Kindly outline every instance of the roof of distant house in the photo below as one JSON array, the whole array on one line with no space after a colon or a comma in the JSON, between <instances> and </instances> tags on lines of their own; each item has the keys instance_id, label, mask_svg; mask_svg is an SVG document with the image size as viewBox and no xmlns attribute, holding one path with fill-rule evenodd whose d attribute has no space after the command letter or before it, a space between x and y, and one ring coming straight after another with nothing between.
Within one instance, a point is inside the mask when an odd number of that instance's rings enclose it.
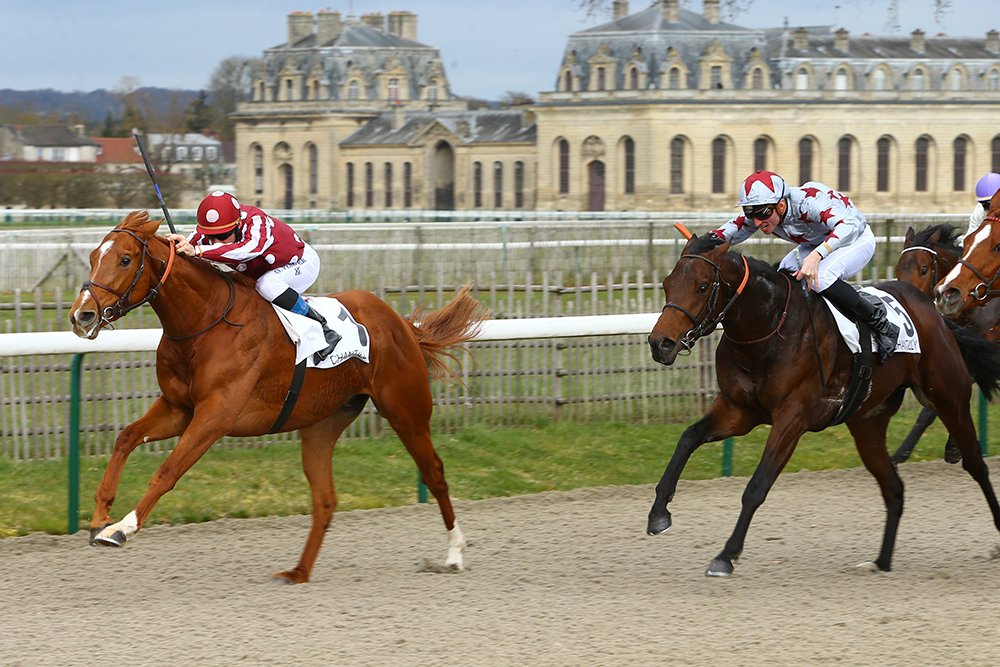
<instances>
[{"instance_id":1,"label":"roof of distant house","mask_svg":"<svg viewBox=\"0 0 1000 667\"><path fill-rule=\"evenodd\" d=\"M92 139L100 145L100 149L96 161L101 164L142 164L142 158L138 151L134 140L130 138L120 138L96 137Z\"/></svg>"},{"instance_id":2,"label":"roof of distant house","mask_svg":"<svg viewBox=\"0 0 1000 667\"><path fill-rule=\"evenodd\" d=\"M97 145L96 142L71 128L61 125L7 125L6 127L11 130L18 136L18 140L24 145L48 147L90 146Z\"/></svg>"}]
</instances>

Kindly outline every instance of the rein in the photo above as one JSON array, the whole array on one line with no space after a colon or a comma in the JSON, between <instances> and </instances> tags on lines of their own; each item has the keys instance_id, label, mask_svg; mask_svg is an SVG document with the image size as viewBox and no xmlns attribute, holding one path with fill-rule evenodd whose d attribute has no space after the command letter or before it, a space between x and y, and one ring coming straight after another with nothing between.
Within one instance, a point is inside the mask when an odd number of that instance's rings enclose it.
<instances>
[{"instance_id":1,"label":"rein","mask_svg":"<svg viewBox=\"0 0 1000 667\"><path fill-rule=\"evenodd\" d=\"M784 337L780 334L780 330L786 320L792 292L792 287L790 279L786 273L782 272L782 276L786 277L787 288L786 301L782 312L776 327L771 332L764 336L753 340L745 341L736 340L730 336L724 330L723 336L735 344L748 345L763 342L776 335L784 340ZM747 280L744 279L744 286Z\"/></svg>"},{"instance_id":2,"label":"rein","mask_svg":"<svg viewBox=\"0 0 1000 667\"><path fill-rule=\"evenodd\" d=\"M722 269L720 265L701 255L695 254L681 255L678 261L688 258L699 259L708 263L715 269L716 274L712 286L712 290L705 305L696 318L687 310L681 306L672 302L667 302L663 308L663 312L669 308L677 310L682 313L692 322L693 328L683 335L679 342L683 349L678 354L690 354L695 342L715 329L724 318L744 289L748 281L750 273L746 257L741 255L744 266L744 274L740 285L736 288L728 302L714 318L710 317L715 305L722 283L732 291L732 286L722 278Z\"/></svg>"},{"instance_id":3,"label":"rein","mask_svg":"<svg viewBox=\"0 0 1000 667\"><path fill-rule=\"evenodd\" d=\"M95 329L94 335L106 325L110 325L131 311L155 299L168 277L172 268L175 255L174 244L169 244L170 252L163 275L157 283L152 287L144 298L133 304L128 304L131 296L145 270L145 264L147 257L152 257L149 252L148 243L129 229L112 229L112 233L127 233L142 245L142 255L139 267L129 287L122 294L103 284L92 281L86 281L82 284L80 292L89 291L97 304L101 319L100 326ZM102 308L98 298L90 288L96 287L104 290L117 297L118 301L113 305Z\"/></svg>"}]
</instances>

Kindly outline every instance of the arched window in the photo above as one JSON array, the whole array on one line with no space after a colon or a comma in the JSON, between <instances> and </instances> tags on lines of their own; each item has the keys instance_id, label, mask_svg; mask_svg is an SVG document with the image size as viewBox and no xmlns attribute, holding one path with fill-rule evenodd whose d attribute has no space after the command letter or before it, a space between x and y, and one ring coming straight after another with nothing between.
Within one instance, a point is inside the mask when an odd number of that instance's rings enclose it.
<instances>
[{"instance_id":1,"label":"arched window","mask_svg":"<svg viewBox=\"0 0 1000 667\"><path fill-rule=\"evenodd\" d=\"M404 193L403 204L404 208L408 208L412 207L413 203L412 172L412 164L409 162L404 162L403 167L403 187Z\"/></svg>"},{"instance_id":2,"label":"arched window","mask_svg":"<svg viewBox=\"0 0 1000 667\"><path fill-rule=\"evenodd\" d=\"M851 191L851 164L852 142L850 138L846 137L842 137L838 142L838 182L837 189L843 192Z\"/></svg>"},{"instance_id":3,"label":"arched window","mask_svg":"<svg viewBox=\"0 0 1000 667\"><path fill-rule=\"evenodd\" d=\"M430 102L436 102L438 98L439 94L439 89L437 79L431 81L428 87L427 93L427 97Z\"/></svg>"},{"instance_id":4,"label":"arched window","mask_svg":"<svg viewBox=\"0 0 1000 667\"><path fill-rule=\"evenodd\" d=\"M523 208L524 204L524 163L520 161L516 161L514 165L514 207L518 209Z\"/></svg>"},{"instance_id":5,"label":"arched window","mask_svg":"<svg viewBox=\"0 0 1000 667\"><path fill-rule=\"evenodd\" d=\"M1000 69L992 68L987 76L987 89L993 92L1000 91Z\"/></svg>"},{"instance_id":6,"label":"arched window","mask_svg":"<svg viewBox=\"0 0 1000 667\"><path fill-rule=\"evenodd\" d=\"M834 87L836 91L844 91L848 90L849 76L848 72L845 68L837 69L834 80Z\"/></svg>"},{"instance_id":7,"label":"arched window","mask_svg":"<svg viewBox=\"0 0 1000 667\"><path fill-rule=\"evenodd\" d=\"M670 190L671 194L683 194L684 190L683 178L684 174L684 141L679 137L675 137L671 140L670 149Z\"/></svg>"},{"instance_id":8,"label":"arched window","mask_svg":"<svg viewBox=\"0 0 1000 667\"><path fill-rule=\"evenodd\" d=\"M374 188L373 163L369 162L365 162L365 172L364 176L365 180L365 208L371 208L374 204Z\"/></svg>"},{"instance_id":9,"label":"arched window","mask_svg":"<svg viewBox=\"0 0 1000 667\"><path fill-rule=\"evenodd\" d=\"M711 150L711 157L712 193L717 194L726 192L725 183L726 143L723 138L719 137L712 141Z\"/></svg>"},{"instance_id":10,"label":"arched window","mask_svg":"<svg viewBox=\"0 0 1000 667\"><path fill-rule=\"evenodd\" d=\"M681 89L681 71L679 67L671 67L668 76L668 88L671 90L676 90Z\"/></svg>"},{"instance_id":11,"label":"arched window","mask_svg":"<svg viewBox=\"0 0 1000 667\"><path fill-rule=\"evenodd\" d=\"M800 68L795 75L795 90L809 90L809 75L808 70L804 68Z\"/></svg>"},{"instance_id":12,"label":"arched window","mask_svg":"<svg viewBox=\"0 0 1000 667\"><path fill-rule=\"evenodd\" d=\"M568 92L572 92L573 88L572 74L570 70L566 70L564 73L564 90Z\"/></svg>"},{"instance_id":13,"label":"arched window","mask_svg":"<svg viewBox=\"0 0 1000 667\"><path fill-rule=\"evenodd\" d=\"M878 192L889 192L890 167L890 155L891 141L886 137L881 137L877 142L877 159L876 182L876 188Z\"/></svg>"},{"instance_id":14,"label":"arched window","mask_svg":"<svg viewBox=\"0 0 1000 667\"><path fill-rule=\"evenodd\" d=\"M501 162L497 161L493 164L494 170L494 207L498 209L502 208L503 204L503 166Z\"/></svg>"},{"instance_id":15,"label":"arched window","mask_svg":"<svg viewBox=\"0 0 1000 667\"><path fill-rule=\"evenodd\" d=\"M352 208L355 204L355 165L351 162L346 163L346 208Z\"/></svg>"},{"instance_id":16,"label":"arched window","mask_svg":"<svg viewBox=\"0 0 1000 667\"><path fill-rule=\"evenodd\" d=\"M481 208L483 205L483 170L482 163L477 161L473 165L473 182L474 208Z\"/></svg>"},{"instance_id":17,"label":"arched window","mask_svg":"<svg viewBox=\"0 0 1000 667\"><path fill-rule=\"evenodd\" d=\"M886 90L886 75L885 70L880 67L874 70L872 74L872 86L873 90L880 91Z\"/></svg>"},{"instance_id":18,"label":"arched window","mask_svg":"<svg viewBox=\"0 0 1000 667\"><path fill-rule=\"evenodd\" d=\"M389 102L397 102L399 99L399 80L396 78L391 78L388 82L387 88L388 98Z\"/></svg>"},{"instance_id":19,"label":"arched window","mask_svg":"<svg viewBox=\"0 0 1000 667\"><path fill-rule=\"evenodd\" d=\"M949 79L950 90L953 92L957 92L963 90L963 76L960 69L954 69L950 72Z\"/></svg>"},{"instance_id":20,"label":"arched window","mask_svg":"<svg viewBox=\"0 0 1000 667\"><path fill-rule=\"evenodd\" d=\"M253 162L254 184L254 194L262 194L264 190L263 157L263 150L261 146L255 145L253 148Z\"/></svg>"},{"instance_id":21,"label":"arched window","mask_svg":"<svg viewBox=\"0 0 1000 667\"><path fill-rule=\"evenodd\" d=\"M915 147L915 190L918 192L926 192L928 189L928 175L929 159L930 141L925 137L921 137L917 139Z\"/></svg>"},{"instance_id":22,"label":"arched window","mask_svg":"<svg viewBox=\"0 0 1000 667\"><path fill-rule=\"evenodd\" d=\"M918 69L911 74L911 90L916 91L923 91L925 88L925 79L923 70Z\"/></svg>"},{"instance_id":23,"label":"arched window","mask_svg":"<svg viewBox=\"0 0 1000 667\"><path fill-rule=\"evenodd\" d=\"M800 183L804 183L813 180L812 172L812 168L814 157L814 149L813 140L808 137L803 137L799 142L799 179Z\"/></svg>"},{"instance_id":24,"label":"arched window","mask_svg":"<svg viewBox=\"0 0 1000 667\"><path fill-rule=\"evenodd\" d=\"M768 143L767 139L761 137L754 140L753 149L754 171L767 169L767 155Z\"/></svg>"},{"instance_id":25,"label":"arched window","mask_svg":"<svg viewBox=\"0 0 1000 667\"><path fill-rule=\"evenodd\" d=\"M712 65L710 68L710 89L723 89L722 76L722 67L719 65Z\"/></svg>"},{"instance_id":26,"label":"arched window","mask_svg":"<svg viewBox=\"0 0 1000 667\"><path fill-rule=\"evenodd\" d=\"M967 139L964 137L957 137L953 143L953 190L957 192L966 190L967 162Z\"/></svg>"},{"instance_id":27,"label":"arched window","mask_svg":"<svg viewBox=\"0 0 1000 667\"><path fill-rule=\"evenodd\" d=\"M308 179L309 195L316 195L318 192L318 150L315 144L309 144L307 148L308 172Z\"/></svg>"},{"instance_id":28,"label":"arched window","mask_svg":"<svg viewBox=\"0 0 1000 667\"><path fill-rule=\"evenodd\" d=\"M629 137L625 137L623 142L624 156L624 194L635 194L635 145L634 140Z\"/></svg>"},{"instance_id":29,"label":"arched window","mask_svg":"<svg viewBox=\"0 0 1000 667\"><path fill-rule=\"evenodd\" d=\"M760 90L764 89L764 73L762 69L758 67L753 70L751 78L751 85L752 89L756 90Z\"/></svg>"},{"instance_id":30,"label":"arched window","mask_svg":"<svg viewBox=\"0 0 1000 667\"><path fill-rule=\"evenodd\" d=\"M384 196L385 208L391 208L393 205L393 166L391 162L386 162L384 165Z\"/></svg>"},{"instance_id":31,"label":"arched window","mask_svg":"<svg viewBox=\"0 0 1000 667\"><path fill-rule=\"evenodd\" d=\"M351 80L348 85L348 99L352 101L357 101L360 97L360 88L359 84L357 80Z\"/></svg>"},{"instance_id":32,"label":"arched window","mask_svg":"<svg viewBox=\"0 0 1000 667\"><path fill-rule=\"evenodd\" d=\"M630 89L635 90L639 90L639 73L638 68L633 66L629 71L629 85Z\"/></svg>"},{"instance_id":33,"label":"arched window","mask_svg":"<svg viewBox=\"0 0 1000 667\"><path fill-rule=\"evenodd\" d=\"M558 143L558 163L559 195L565 195L569 193L570 183L570 163L569 152L570 148L569 143L566 139L561 139Z\"/></svg>"},{"instance_id":34,"label":"arched window","mask_svg":"<svg viewBox=\"0 0 1000 667\"><path fill-rule=\"evenodd\" d=\"M597 90L601 91L605 90L606 86L606 71L604 67L598 67L596 71L596 80Z\"/></svg>"}]
</instances>

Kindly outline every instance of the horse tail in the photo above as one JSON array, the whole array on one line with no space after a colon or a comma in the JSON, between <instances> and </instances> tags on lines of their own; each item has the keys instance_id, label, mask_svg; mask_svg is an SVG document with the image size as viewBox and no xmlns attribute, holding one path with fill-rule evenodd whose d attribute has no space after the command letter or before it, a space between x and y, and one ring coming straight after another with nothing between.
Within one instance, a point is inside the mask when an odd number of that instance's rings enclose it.
<instances>
[{"instance_id":1,"label":"horse tail","mask_svg":"<svg viewBox=\"0 0 1000 667\"><path fill-rule=\"evenodd\" d=\"M975 382L990 401L1000 390L1000 345L985 339L969 327L960 326L951 320L946 320L958 344L967 367Z\"/></svg>"},{"instance_id":2,"label":"horse tail","mask_svg":"<svg viewBox=\"0 0 1000 667\"><path fill-rule=\"evenodd\" d=\"M472 286L466 285L458 291L454 298L442 308L430 312L422 306L418 307L408 319L412 325L427 366L432 378L439 379L457 375L461 368L461 360L452 349L478 335L483 321L490 317L490 312L469 294ZM445 358L452 360L459 366L455 371L446 364Z\"/></svg>"}]
</instances>

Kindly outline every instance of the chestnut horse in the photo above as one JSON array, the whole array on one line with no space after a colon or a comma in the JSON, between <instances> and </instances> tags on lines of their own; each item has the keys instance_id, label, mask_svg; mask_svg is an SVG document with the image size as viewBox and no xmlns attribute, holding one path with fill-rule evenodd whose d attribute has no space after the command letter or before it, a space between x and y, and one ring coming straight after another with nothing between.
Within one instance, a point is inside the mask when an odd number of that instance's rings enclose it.
<instances>
[{"instance_id":1,"label":"chestnut horse","mask_svg":"<svg viewBox=\"0 0 1000 667\"><path fill-rule=\"evenodd\" d=\"M761 459L743 494L742 510L733 533L705 571L707 576L730 576L734 562L741 555L751 520L805 432L827 429L840 409L852 375L853 355L836 329L833 316L813 293L805 294L800 283L760 261L729 251L729 244L711 234L689 240L671 273L663 281L666 304L648 339L654 361L670 366L679 354L722 323L725 331L715 353L719 393L704 416L685 430L658 484L646 531L653 536L668 531L673 521L667 505L672 501L678 480L690 456L702 444L744 434L760 424L772 424ZM891 297L886 306L904 309L921 342L923 354L897 353L872 370L870 395L846 421L862 461L878 482L888 512L880 552L874 561L862 565L873 571L890 571L895 539L903 507L903 484L886 450L886 432L889 419L899 409L906 387L912 388L919 401L935 410L961 450L963 466L979 484L1000 531L1000 509L977 440L970 409L972 376L990 394L1000 390L1000 348L941 318L928 298L909 284L894 281L877 285Z\"/></svg>"},{"instance_id":2,"label":"chestnut horse","mask_svg":"<svg viewBox=\"0 0 1000 667\"><path fill-rule=\"evenodd\" d=\"M907 231L904 240L904 247L897 262L895 273L896 279L910 283L932 298L934 288L940 280L952 270L962 253L962 249L956 244L958 229L952 226L941 224L928 227L916 233L911 226ZM980 308L973 308L964 312L957 321L961 324L970 326L988 340L1000 343L1000 329L997 325L1000 318L1000 300L995 300ZM892 457L893 463L900 463L908 459L923 433L937 417L930 408L923 408L914 426ZM944 457L948 463L958 463L960 455L950 438L946 445Z\"/></svg>"},{"instance_id":3,"label":"chestnut horse","mask_svg":"<svg viewBox=\"0 0 1000 667\"><path fill-rule=\"evenodd\" d=\"M148 302L164 329L156 354L156 371L161 393L141 418L121 430L95 496L96 506L90 525L90 543L118 546L142 527L159 499L224 435L249 436L267 434L282 411L293 377L295 350L272 306L255 291L252 280L220 271L204 260L175 256L173 244L156 234L160 221L150 221L147 211L133 211L90 253L91 273L70 311L73 333L93 340L103 327ZM436 499L448 534L447 568L463 569L464 538L455 517L442 464L433 447L430 431L432 402L428 378L450 375L444 357L455 357L452 349L473 337L487 314L464 287L443 309L403 318L372 293L351 290L335 295L370 335L370 363L352 358L330 369L307 369L297 402L280 431L300 431L302 466L312 494L312 524L297 566L273 576L286 584L307 582L336 505L331 457L338 437L361 412L369 398L393 428L416 463L423 480ZM153 476L137 507L118 523L111 523L110 511L127 457L138 445L178 436L179 441Z\"/></svg>"},{"instance_id":4,"label":"chestnut horse","mask_svg":"<svg viewBox=\"0 0 1000 667\"><path fill-rule=\"evenodd\" d=\"M991 198L990 206L980 228L966 236L962 255L955 267L947 274L935 289L936 303L940 312L947 317L957 318L972 308L984 305L1000 295L1000 211L1000 189Z\"/></svg>"}]
</instances>

